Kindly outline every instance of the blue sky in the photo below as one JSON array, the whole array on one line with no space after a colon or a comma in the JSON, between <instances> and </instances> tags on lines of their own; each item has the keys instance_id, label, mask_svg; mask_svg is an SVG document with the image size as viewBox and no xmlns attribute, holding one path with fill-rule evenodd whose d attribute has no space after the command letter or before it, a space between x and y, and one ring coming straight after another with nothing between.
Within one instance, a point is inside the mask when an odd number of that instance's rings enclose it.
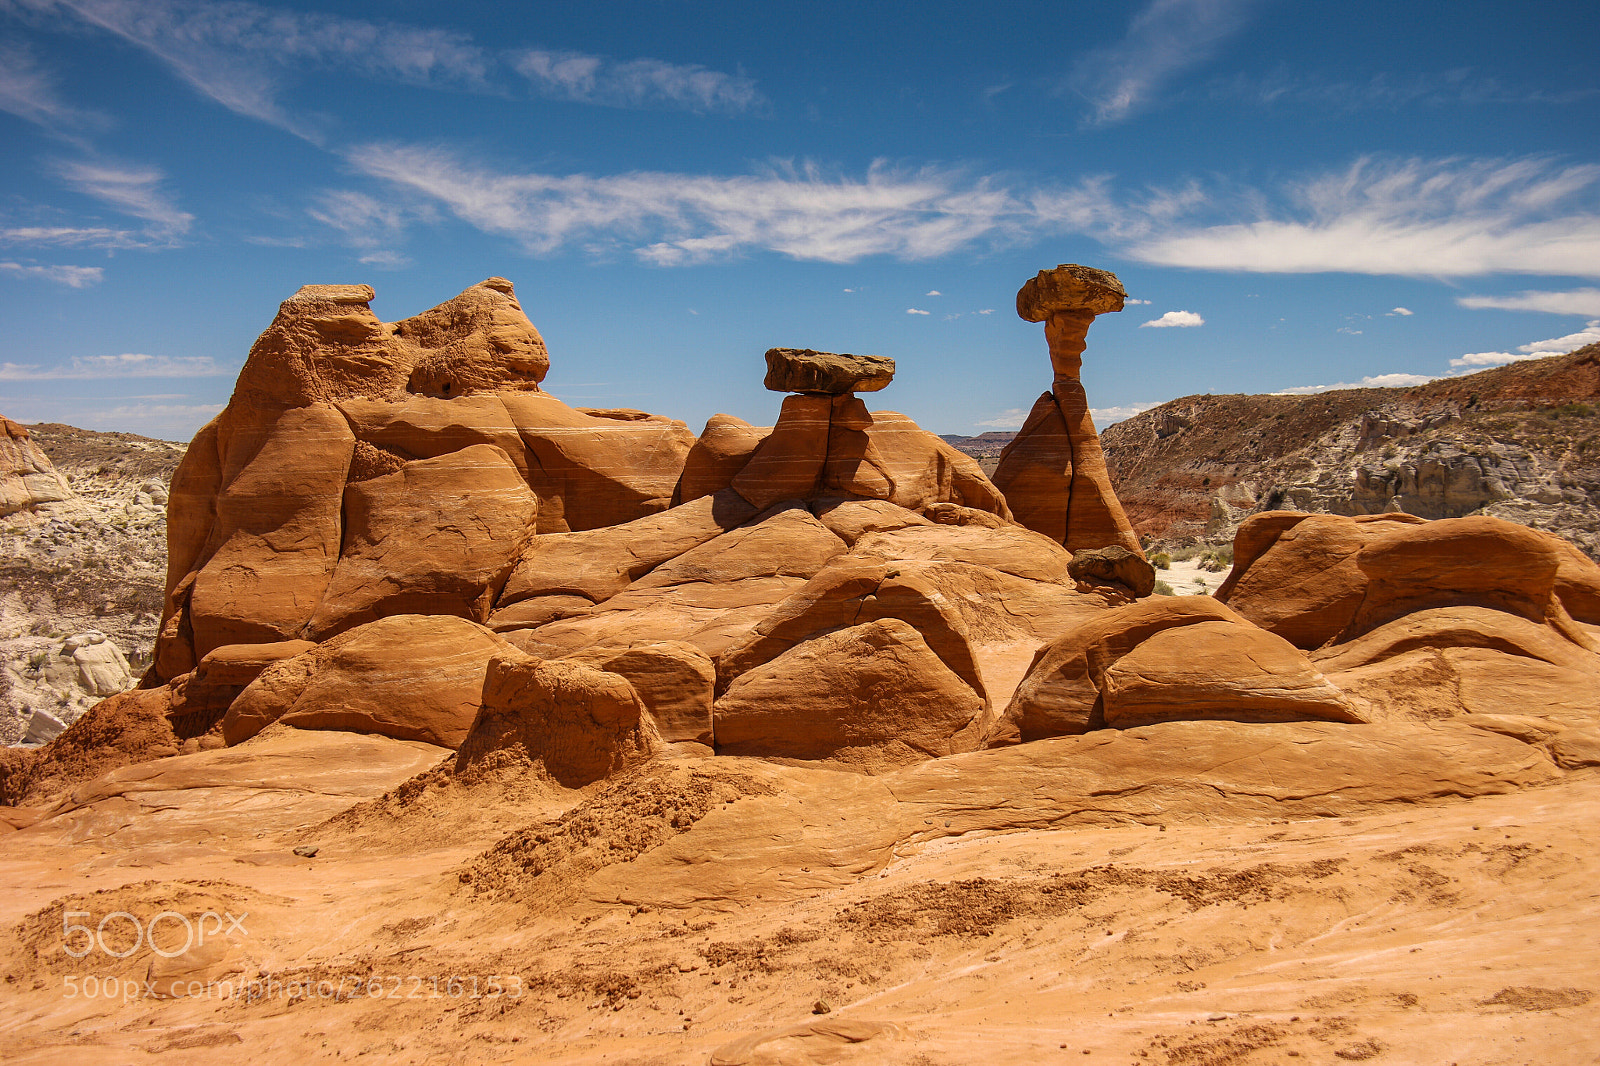
<instances>
[{"instance_id":1,"label":"blue sky","mask_svg":"<svg viewBox=\"0 0 1600 1066\"><path fill-rule=\"evenodd\" d=\"M1600 6L1567 2L1291 3L1286 0L1140 0L1134 3L736 3L503 4L475 0L305 5L159 0L0 0L0 413L185 440L225 402L250 343L301 283L369 282L384 320L416 314L492 274L508 277L552 350L548 389L574 405L639 407L700 425L717 410L770 424L779 400L760 387L768 346L892 355L898 378L872 405L904 411L937 433L1014 427L1051 378L1041 329L1014 316L1014 291L1039 268L1076 261L1116 271L1137 301L1093 326L1083 375L1100 424L1178 395L1408 383L1572 348L1600 336Z\"/></svg>"}]
</instances>

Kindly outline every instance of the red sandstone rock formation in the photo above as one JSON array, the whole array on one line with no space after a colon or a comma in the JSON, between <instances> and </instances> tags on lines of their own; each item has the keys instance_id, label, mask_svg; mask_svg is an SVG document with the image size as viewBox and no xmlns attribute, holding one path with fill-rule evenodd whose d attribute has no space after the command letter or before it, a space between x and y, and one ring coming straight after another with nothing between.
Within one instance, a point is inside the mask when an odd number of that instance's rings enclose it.
<instances>
[{"instance_id":1,"label":"red sandstone rock formation","mask_svg":"<svg viewBox=\"0 0 1600 1066\"><path fill-rule=\"evenodd\" d=\"M524 540L535 533L606 527L666 508L693 438L681 424L666 419L597 417L576 411L538 389L549 363L543 340L522 312L509 282L494 277L433 310L397 323L381 323L367 306L374 293L366 286L307 286L289 300L252 349L227 409L198 434L173 481L170 506L167 600L153 679L178 678L218 646L327 636L386 613L423 610L485 620Z\"/></svg>"},{"instance_id":2,"label":"red sandstone rock formation","mask_svg":"<svg viewBox=\"0 0 1600 1066\"><path fill-rule=\"evenodd\" d=\"M757 429L727 415L714 415L687 459L675 499L684 503L729 487L759 509L785 500L835 496L882 500L916 512L948 503L984 510L1009 521L1011 513L1004 498L973 460L895 411L870 412L854 392L881 390L893 379L894 362L887 358L774 348L767 353L769 390L796 392L784 398L777 423L769 430Z\"/></svg>"},{"instance_id":3,"label":"red sandstone rock formation","mask_svg":"<svg viewBox=\"0 0 1600 1066\"><path fill-rule=\"evenodd\" d=\"M1095 315L1122 310L1125 293L1115 274L1073 264L1063 264L1028 281L1017 294L1017 314L1028 322L1044 322L1055 379L1051 391L1039 397L1020 432L1002 453L994 478L1020 523L1046 535L1074 552L1117 545L1142 555L1140 544L1115 495L1079 376L1087 331Z\"/></svg>"}]
</instances>

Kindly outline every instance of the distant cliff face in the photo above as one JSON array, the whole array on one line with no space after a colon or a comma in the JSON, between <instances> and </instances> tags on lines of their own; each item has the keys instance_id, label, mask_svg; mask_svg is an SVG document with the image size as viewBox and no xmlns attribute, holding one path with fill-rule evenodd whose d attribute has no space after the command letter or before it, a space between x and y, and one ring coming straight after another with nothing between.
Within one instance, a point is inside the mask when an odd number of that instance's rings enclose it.
<instances>
[{"instance_id":1,"label":"distant cliff face","mask_svg":"<svg viewBox=\"0 0 1600 1066\"><path fill-rule=\"evenodd\" d=\"M1600 558L1600 344L1564 355L1534 360L1411 388L1346 390L1310 396L1194 396L1178 399L1110 427L1101 436L1114 485L1136 530L1146 537L1227 539L1246 516L1266 510L1295 510L1350 515L1401 511L1430 519L1485 513L1561 534Z\"/></svg>"}]
</instances>

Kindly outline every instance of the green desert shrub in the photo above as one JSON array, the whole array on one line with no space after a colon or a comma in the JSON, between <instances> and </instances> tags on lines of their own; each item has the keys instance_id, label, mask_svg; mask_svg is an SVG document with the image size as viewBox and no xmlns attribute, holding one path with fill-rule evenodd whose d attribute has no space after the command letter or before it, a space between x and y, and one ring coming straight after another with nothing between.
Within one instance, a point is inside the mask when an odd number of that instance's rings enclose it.
<instances>
[{"instance_id":1,"label":"green desert shrub","mask_svg":"<svg viewBox=\"0 0 1600 1066\"><path fill-rule=\"evenodd\" d=\"M1171 585L1165 581L1157 580L1154 585L1153 591L1155 595L1170 596L1175 595L1175 591Z\"/></svg>"},{"instance_id":2,"label":"green desert shrub","mask_svg":"<svg viewBox=\"0 0 1600 1066\"><path fill-rule=\"evenodd\" d=\"M1149 560L1153 567L1158 570L1166 570L1170 568L1172 562L1172 558L1170 554L1166 552L1159 552L1150 556Z\"/></svg>"}]
</instances>

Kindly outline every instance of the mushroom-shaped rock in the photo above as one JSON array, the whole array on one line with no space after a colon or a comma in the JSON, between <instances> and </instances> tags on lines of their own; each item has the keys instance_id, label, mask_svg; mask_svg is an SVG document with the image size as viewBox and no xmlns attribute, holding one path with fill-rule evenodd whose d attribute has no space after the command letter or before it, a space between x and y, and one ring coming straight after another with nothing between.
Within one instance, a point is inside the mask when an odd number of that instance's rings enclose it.
<instances>
[{"instance_id":1,"label":"mushroom-shaped rock","mask_svg":"<svg viewBox=\"0 0 1600 1066\"><path fill-rule=\"evenodd\" d=\"M1097 314L1121 310L1125 296L1120 280L1108 272L1073 264L1063 264L1026 282L1017 295L1018 314L1027 321L1044 322L1054 377L1052 391L1040 397L1018 434L1003 452L992 481L1004 494L1017 521L1058 541L1074 552L1116 544L1142 555L1138 539L1115 495L1079 375L1087 330Z\"/></svg>"},{"instance_id":2,"label":"mushroom-shaped rock","mask_svg":"<svg viewBox=\"0 0 1600 1066\"><path fill-rule=\"evenodd\" d=\"M302 654L267 665L232 704L223 720L223 736L231 746L249 738L277 720L302 729L325 729L369 733L457 748L466 737L481 704L486 667L492 656L515 650L488 630L469 621L451 616L398 615L360 626Z\"/></svg>"},{"instance_id":3,"label":"mushroom-shaped rock","mask_svg":"<svg viewBox=\"0 0 1600 1066\"><path fill-rule=\"evenodd\" d=\"M456 772L469 778L505 771L522 774L530 768L569 788L579 788L653 758L662 748L662 740L631 683L623 676L581 662L543 660L509 648L489 661L482 689L482 709L458 755Z\"/></svg>"},{"instance_id":4,"label":"mushroom-shaped rock","mask_svg":"<svg viewBox=\"0 0 1600 1066\"><path fill-rule=\"evenodd\" d=\"M1275 721L1317 719L1351 722L1362 720L1349 703L1293 645L1246 622L1239 614L1207 597L1158 597L1115 609L1073 629L1042 650L989 738L989 746L1081 733L1106 726L1122 727L1187 718ZM1144 645L1165 632L1178 630L1141 653ZM1112 672L1127 657L1129 665Z\"/></svg>"},{"instance_id":5,"label":"mushroom-shaped rock","mask_svg":"<svg viewBox=\"0 0 1600 1066\"><path fill-rule=\"evenodd\" d=\"M1041 270L1036 277L1028 280L1018 292L1016 303L1018 316L1029 322L1045 322L1053 315L1064 312L1086 312L1093 315L1123 310L1126 293L1121 281L1114 273L1077 264L1062 264L1051 270Z\"/></svg>"},{"instance_id":6,"label":"mushroom-shaped rock","mask_svg":"<svg viewBox=\"0 0 1600 1066\"><path fill-rule=\"evenodd\" d=\"M772 348L765 353L768 368L764 383L768 390L779 392L817 392L836 396L849 393L879 391L891 384L895 371L895 361L890 357L831 353L805 349Z\"/></svg>"}]
</instances>

